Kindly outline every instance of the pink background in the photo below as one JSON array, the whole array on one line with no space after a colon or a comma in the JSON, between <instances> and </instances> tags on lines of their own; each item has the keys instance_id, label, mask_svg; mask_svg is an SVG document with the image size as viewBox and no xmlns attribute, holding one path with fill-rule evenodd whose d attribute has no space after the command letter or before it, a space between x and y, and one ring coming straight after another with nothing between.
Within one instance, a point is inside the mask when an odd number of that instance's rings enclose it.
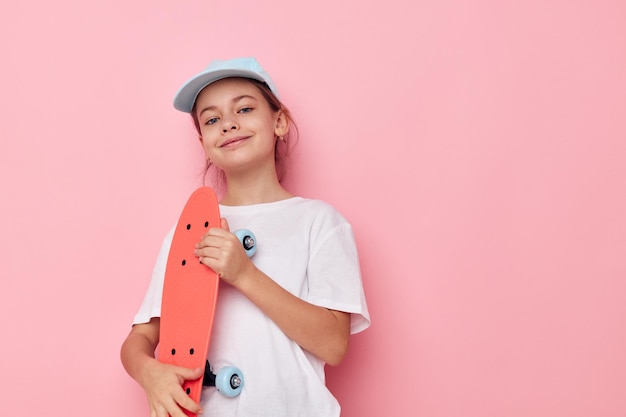
<instances>
[{"instance_id":1,"label":"pink background","mask_svg":"<svg viewBox=\"0 0 626 417\"><path fill-rule=\"evenodd\" d=\"M345 363L328 371L328 384L344 405L343 417L404 416L626 416L626 3L620 0L544 1L334 1L202 1L41 1L5 3L0 14L0 128L1 256L0 327L0 392L3 415L148 416L143 391L124 373L117 354L143 295L162 236L175 221L189 193L201 184L202 155L187 117L172 109L171 98L181 82L215 58L255 54L273 75L302 132L289 182L293 192L330 201L350 219L356 231L373 323L368 331L355 337Z\"/></svg>"}]
</instances>

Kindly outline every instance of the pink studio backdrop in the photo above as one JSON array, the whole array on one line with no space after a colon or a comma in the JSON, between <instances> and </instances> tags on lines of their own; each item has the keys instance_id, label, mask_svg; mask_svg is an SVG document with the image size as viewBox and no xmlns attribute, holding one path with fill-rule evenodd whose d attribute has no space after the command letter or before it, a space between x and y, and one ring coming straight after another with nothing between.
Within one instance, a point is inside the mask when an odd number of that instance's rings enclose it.
<instances>
[{"instance_id":1,"label":"pink studio backdrop","mask_svg":"<svg viewBox=\"0 0 626 417\"><path fill-rule=\"evenodd\" d=\"M147 284L161 238L176 219L189 193L201 184L202 156L187 118L172 109L170 100L180 83L215 57L255 54L274 77L302 132L289 179L293 192L327 200L341 210L354 225L374 325L354 338L345 363L328 371L328 383L343 405L345 417L387 416L626 416L626 148L626 3L619 1L434 1L342 2L216 1L40 1L6 3L0 15L0 91L1 291L0 393L3 414L148 416L143 392L122 370L117 354Z\"/></svg>"}]
</instances>

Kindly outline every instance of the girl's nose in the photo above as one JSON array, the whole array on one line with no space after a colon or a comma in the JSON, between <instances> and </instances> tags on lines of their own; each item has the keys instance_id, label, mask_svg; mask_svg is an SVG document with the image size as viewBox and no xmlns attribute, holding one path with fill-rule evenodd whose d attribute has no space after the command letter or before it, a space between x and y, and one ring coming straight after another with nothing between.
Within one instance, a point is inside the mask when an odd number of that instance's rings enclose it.
<instances>
[{"instance_id":1,"label":"girl's nose","mask_svg":"<svg viewBox=\"0 0 626 417\"><path fill-rule=\"evenodd\" d=\"M238 127L236 123L235 122L227 121L229 122L225 122L222 129L223 129L223 133L227 133L230 130L236 130Z\"/></svg>"}]
</instances>

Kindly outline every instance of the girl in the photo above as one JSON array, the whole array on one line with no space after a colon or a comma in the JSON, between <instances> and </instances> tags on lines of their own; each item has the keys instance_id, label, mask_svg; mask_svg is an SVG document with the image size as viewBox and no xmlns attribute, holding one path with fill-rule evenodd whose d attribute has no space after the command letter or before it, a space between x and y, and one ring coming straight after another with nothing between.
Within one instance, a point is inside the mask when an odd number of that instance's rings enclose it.
<instances>
[{"instance_id":1,"label":"girl","mask_svg":"<svg viewBox=\"0 0 626 417\"><path fill-rule=\"evenodd\" d=\"M165 365L154 358L159 338L160 305L167 258L173 235L173 229L165 238L155 265L150 286L121 350L121 358L126 371L145 389L152 417L184 417L183 410L217 416L317 416L339 417L340 407L325 385L324 365L339 365L346 352L350 335L369 327L369 318L351 226L335 209L321 201L294 196L280 184L281 152L294 126L289 112L278 99L277 89L268 75L254 58L240 58L224 61L215 61L181 87L174 100L174 108L191 114L208 161L224 175L225 190L220 206L223 227L210 229L197 245L195 253L201 262L218 273L222 280L208 359L215 370L229 364L239 367L245 376L245 385L240 395L234 398L224 397L213 388L204 388L200 405L192 401L181 388L183 381L202 378L202 370ZM259 246L254 258L248 258L231 229L247 228L255 233Z\"/></svg>"}]
</instances>

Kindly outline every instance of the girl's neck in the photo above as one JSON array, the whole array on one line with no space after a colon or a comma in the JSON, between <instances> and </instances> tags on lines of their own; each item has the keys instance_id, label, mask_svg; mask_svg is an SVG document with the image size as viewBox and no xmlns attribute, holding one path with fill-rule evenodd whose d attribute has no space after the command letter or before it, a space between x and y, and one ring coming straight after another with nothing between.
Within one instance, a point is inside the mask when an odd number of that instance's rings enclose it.
<instances>
[{"instance_id":1,"label":"girl's neck","mask_svg":"<svg viewBox=\"0 0 626 417\"><path fill-rule=\"evenodd\" d=\"M282 186L275 175L247 177L233 176L227 177L227 183L226 192L220 203L227 206L236 206L268 203L283 200L294 196Z\"/></svg>"}]
</instances>

